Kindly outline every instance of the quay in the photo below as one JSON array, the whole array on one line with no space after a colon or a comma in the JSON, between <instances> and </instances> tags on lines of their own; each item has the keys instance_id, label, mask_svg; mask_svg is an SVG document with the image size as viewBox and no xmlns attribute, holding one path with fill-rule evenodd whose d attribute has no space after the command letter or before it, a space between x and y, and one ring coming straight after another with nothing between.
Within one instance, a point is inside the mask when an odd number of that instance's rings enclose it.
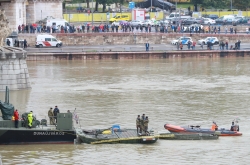
<instances>
[{"instance_id":1,"label":"quay","mask_svg":"<svg viewBox=\"0 0 250 165\"><path fill-rule=\"evenodd\" d=\"M177 58L184 58L188 57L199 58L211 58L232 57L246 57L250 56L250 50L226 50L222 51L218 50L205 50L203 51L170 51L162 52L164 51L154 52L101 52L82 52L76 53L78 52L72 53L28 53L28 55L26 59L28 61L40 61L73 60L98 60L119 59L119 60L126 59L156 59Z\"/></svg>"},{"instance_id":2,"label":"quay","mask_svg":"<svg viewBox=\"0 0 250 165\"><path fill-rule=\"evenodd\" d=\"M90 46L93 45L127 45L134 44L132 45L144 44L147 42L150 44L170 44L172 40L184 36L188 37L192 37L192 40L197 42L199 40L208 37L217 37L219 41L227 41L230 43L234 43L238 40L241 40L242 43L248 43L250 34L242 33L233 34L221 32L220 34L200 33L192 33L194 34L186 33L157 33L153 32L149 33L141 32L133 32L135 33L123 32L116 33L108 32L101 33L53 33L51 34L59 40L62 41L64 46L77 46L86 45ZM22 33L18 35L19 40L26 39L29 47L35 47L36 41L36 36L41 33Z\"/></svg>"}]
</instances>

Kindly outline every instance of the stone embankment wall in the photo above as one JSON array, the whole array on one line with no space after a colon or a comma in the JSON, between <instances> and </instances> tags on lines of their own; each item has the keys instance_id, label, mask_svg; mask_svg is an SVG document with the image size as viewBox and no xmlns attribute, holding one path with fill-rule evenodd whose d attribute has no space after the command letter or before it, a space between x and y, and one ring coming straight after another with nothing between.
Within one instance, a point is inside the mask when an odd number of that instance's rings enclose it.
<instances>
[{"instance_id":1,"label":"stone embankment wall","mask_svg":"<svg viewBox=\"0 0 250 165\"><path fill-rule=\"evenodd\" d=\"M241 51L229 50L227 51L179 51L157 52L102 52L94 53L96 52L82 53L29 53L27 57L28 62L29 61L49 61L58 60L56 61L63 60L92 60L121 59L119 60L128 59L155 59L176 58L184 58L188 57L201 58L210 58L231 57L249 57L250 55L250 51Z\"/></svg>"},{"instance_id":2,"label":"stone embankment wall","mask_svg":"<svg viewBox=\"0 0 250 165\"><path fill-rule=\"evenodd\" d=\"M144 43L148 42L151 44L170 44L171 40L175 39L182 36L190 36L190 34L188 33L181 34L179 33L167 33L169 34L163 33L72 33L68 34L62 33L58 33L54 34L51 34L63 42L63 45L113 45L146 44ZM241 40L241 42L250 42L250 34L205 34L201 33L203 34L192 34L192 38L194 41L198 41L200 39L211 36L217 37L220 40L227 41L233 43L237 41L237 40ZM28 42L29 46L34 47L36 42L36 38L37 34L19 34L19 39L26 39Z\"/></svg>"}]
</instances>

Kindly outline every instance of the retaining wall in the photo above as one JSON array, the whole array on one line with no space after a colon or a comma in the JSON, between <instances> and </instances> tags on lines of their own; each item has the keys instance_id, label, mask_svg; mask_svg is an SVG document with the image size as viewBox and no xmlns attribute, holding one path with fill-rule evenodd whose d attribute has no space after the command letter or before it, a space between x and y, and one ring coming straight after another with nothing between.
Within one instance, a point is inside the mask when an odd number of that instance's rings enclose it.
<instances>
[{"instance_id":1,"label":"retaining wall","mask_svg":"<svg viewBox=\"0 0 250 165\"><path fill-rule=\"evenodd\" d=\"M85 53L87 52L79 53L29 53L27 57L28 62L29 61L43 61L64 60L96 60L115 59L154 59L175 58L184 58L188 57L201 58L210 58L231 57L246 57L250 56L250 51L240 51L230 50L228 51L179 51L157 52L113 52Z\"/></svg>"},{"instance_id":2,"label":"retaining wall","mask_svg":"<svg viewBox=\"0 0 250 165\"><path fill-rule=\"evenodd\" d=\"M184 34L178 33L123 33L56 33L51 35L55 36L55 37L63 42L63 45L121 45L142 44L146 44L144 43L148 42L151 44L170 44L172 40L182 36L190 36L189 32ZM235 41L240 39L242 43L243 42L250 42L250 34L205 34L201 33L203 34L192 34L192 38L194 41L198 41L200 39L213 36L218 38L220 40L229 41L229 43L235 43ZM26 39L29 45L29 46L34 47L36 42L36 35L38 34L19 34L19 39Z\"/></svg>"}]
</instances>

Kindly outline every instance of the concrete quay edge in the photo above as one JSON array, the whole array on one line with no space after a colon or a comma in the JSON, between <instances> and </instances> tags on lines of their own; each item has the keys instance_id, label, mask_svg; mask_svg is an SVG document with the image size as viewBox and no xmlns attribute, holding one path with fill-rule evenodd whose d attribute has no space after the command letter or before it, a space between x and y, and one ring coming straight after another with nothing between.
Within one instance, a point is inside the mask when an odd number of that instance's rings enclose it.
<instances>
[{"instance_id":1,"label":"concrete quay edge","mask_svg":"<svg viewBox=\"0 0 250 165\"><path fill-rule=\"evenodd\" d=\"M218 50L207 50L203 51L169 51L145 52L83 52L75 53L77 52L71 53L28 53L26 61L44 61L65 60L98 60L119 59L154 59L175 58L184 58L188 57L201 58L210 58L231 57L246 57L250 56L250 50L226 50L222 51Z\"/></svg>"}]
</instances>

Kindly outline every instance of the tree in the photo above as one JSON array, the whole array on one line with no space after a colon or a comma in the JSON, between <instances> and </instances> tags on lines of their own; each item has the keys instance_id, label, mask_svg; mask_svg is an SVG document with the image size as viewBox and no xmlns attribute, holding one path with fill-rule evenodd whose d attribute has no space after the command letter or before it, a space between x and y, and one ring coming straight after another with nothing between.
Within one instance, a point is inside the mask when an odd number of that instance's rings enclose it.
<instances>
[{"instance_id":1,"label":"tree","mask_svg":"<svg viewBox=\"0 0 250 165\"><path fill-rule=\"evenodd\" d=\"M197 6L199 4L203 4L203 0L191 0L191 3L195 4L194 5L194 11L197 12L198 11Z\"/></svg>"},{"instance_id":2,"label":"tree","mask_svg":"<svg viewBox=\"0 0 250 165\"><path fill-rule=\"evenodd\" d=\"M249 8L250 0L232 0L232 4L234 9L245 10L248 8Z\"/></svg>"}]
</instances>

